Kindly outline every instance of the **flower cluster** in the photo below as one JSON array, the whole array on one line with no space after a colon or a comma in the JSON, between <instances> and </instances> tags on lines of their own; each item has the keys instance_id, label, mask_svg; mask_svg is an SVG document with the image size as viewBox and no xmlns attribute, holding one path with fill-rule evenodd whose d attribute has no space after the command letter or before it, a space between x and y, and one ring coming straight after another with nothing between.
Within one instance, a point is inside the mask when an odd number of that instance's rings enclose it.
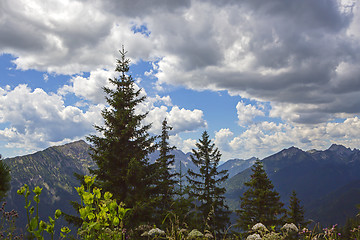
<instances>
[{"instance_id":1,"label":"flower cluster","mask_svg":"<svg viewBox=\"0 0 360 240\"><path fill-rule=\"evenodd\" d=\"M294 223L287 223L280 229L287 232L298 232L299 230L297 227Z\"/></svg>"}]
</instances>

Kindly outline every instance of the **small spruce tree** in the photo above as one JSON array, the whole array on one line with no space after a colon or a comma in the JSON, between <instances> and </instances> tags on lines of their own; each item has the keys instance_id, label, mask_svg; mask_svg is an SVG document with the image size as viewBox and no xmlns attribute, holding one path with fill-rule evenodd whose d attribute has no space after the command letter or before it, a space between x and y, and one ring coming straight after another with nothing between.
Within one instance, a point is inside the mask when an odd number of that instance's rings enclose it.
<instances>
[{"instance_id":1,"label":"small spruce tree","mask_svg":"<svg viewBox=\"0 0 360 240\"><path fill-rule=\"evenodd\" d=\"M295 191L293 191L291 196L290 199L289 209L287 212L288 217L287 218L287 222L290 223L294 223L300 229L307 226L308 224L309 223L305 221L304 214L305 212L303 206L301 206L300 201L297 197L297 195Z\"/></svg>"},{"instance_id":2,"label":"small spruce tree","mask_svg":"<svg viewBox=\"0 0 360 240\"><path fill-rule=\"evenodd\" d=\"M191 212L192 205L193 199L189 197L189 186L185 183L184 182L184 178L186 175L186 173L183 173L182 166L183 163L180 162L179 169L180 167L179 172L177 175L176 185L175 190L175 196L173 205L171 209L171 210L175 215L177 218L180 225L183 224L185 228L188 227L184 225L193 225L191 223L193 212Z\"/></svg>"},{"instance_id":3,"label":"small spruce tree","mask_svg":"<svg viewBox=\"0 0 360 240\"><path fill-rule=\"evenodd\" d=\"M171 172L171 167L175 162L175 156L170 152L176 148L169 145L169 136L168 131L173 128L167 125L167 121L165 118L162 123L162 132L160 136L159 149L160 154L158 158L155 163L155 171L157 172L156 183L156 192L159 198L159 204L157 205L157 209L159 212L160 217L159 220L163 219L169 210L170 211L172 209L176 192L175 191L175 187L177 182L176 178L177 174L175 171Z\"/></svg>"},{"instance_id":4,"label":"small spruce tree","mask_svg":"<svg viewBox=\"0 0 360 240\"><path fill-rule=\"evenodd\" d=\"M199 173L189 169L187 178L190 185L190 189L189 196L195 199L196 207L199 213L198 215L197 224L201 231L205 229L217 234L221 235L229 223L229 216L230 212L225 202L224 194L226 190L220 186L228 177L227 170L218 171L218 167L221 156L220 152L211 141L207 132L205 130L202 137L196 145L197 149L192 149L191 161L199 168ZM203 222L202 226L198 223Z\"/></svg>"},{"instance_id":5,"label":"small spruce tree","mask_svg":"<svg viewBox=\"0 0 360 240\"><path fill-rule=\"evenodd\" d=\"M236 211L238 215L238 219L237 221L238 227L244 231L248 231L251 227L257 223L261 223L268 227L275 226L279 226L284 223L285 213L284 204L280 201L280 197L278 193L274 190L274 186L268 178L261 161L257 160L252 168L252 172L251 179L244 184L248 188L240 199L240 209Z\"/></svg>"}]
</instances>

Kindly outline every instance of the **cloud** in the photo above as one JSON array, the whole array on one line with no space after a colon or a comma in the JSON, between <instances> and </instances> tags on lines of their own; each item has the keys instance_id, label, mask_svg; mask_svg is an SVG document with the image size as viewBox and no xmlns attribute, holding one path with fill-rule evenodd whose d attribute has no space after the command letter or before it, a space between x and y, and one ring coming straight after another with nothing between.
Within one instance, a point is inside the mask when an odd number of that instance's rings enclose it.
<instances>
[{"instance_id":1,"label":"cloud","mask_svg":"<svg viewBox=\"0 0 360 240\"><path fill-rule=\"evenodd\" d=\"M109 83L109 78L113 78L116 75L114 71L110 71L103 69L99 69L94 71L91 71L89 77L77 76L72 77L71 81L71 85L65 85L57 91L60 95L65 95L69 93L73 93L79 98L84 100L88 100L95 104L100 104L98 103L104 104L106 103L105 94L103 87L113 88L113 85Z\"/></svg>"},{"instance_id":2,"label":"cloud","mask_svg":"<svg viewBox=\"0 0 360 240\"><path fill-rule=\"evenodd\" d=\"M359 117L355 116L346 119L340 122L335 122L323 123L312 126L305 124L292 125L288 124L264 121L255 124L249 125L245 131L237 135L233 134L229 129L222 129L215 133L215 143L219 148L223 155L223 161L238 155L244 158L257 157L262 158L273 154L291 146L295 146L305 150L314 149L326 149L333 143L341 144L353 148L358 148L360 141L360 121Z\"/></svg>"},{"instance_id":3,"label":"cloud","mask_svg":"<svg viewBox=\"0 0 360 240\"><path fill-rule=\"evenodd\" d=\"M8 142L8 146L22 147L28 149L37 149L49 146L49 144L62 142L66 139L71 140L82 138L90 133L94 131L93 124L101 124L102 120L100 112L104 105L96 105L89 107L88 111L83 111L76 107L70 106L65 106L62 97L55 94L49 94L38 88L33 90L26 85L20 85L11 90L7 90L1 89L0 102L0 123L10 125L0 131L0 140Z\"/></svg>"},{"instance_id":4,"label":"cloud","mask_svg":"<svg viewBox=\"0 0 360 240\"><path fill-rule=\"evenodd\" d=\"M206 128L207 124L203 117L203 112L197 109L191 110L186 109L182 108L181 109L177 106L174 106L169 109L169 108L165 106L155 107L152 105L148 111L148 114L145 120L145 124L152 124L150 131L155 134L161 134L162 121L166 118L168 123L168 126L172 126L172 130L168 133L172 135L183 132L188 132L197 130L200 128Z\"/></svg>"},{"instance_id":5,"label":"cloud","mask_svg":"<svg viewBox=\"0 0 360 240\"><path fill-rule=\"evenodd\" d=\"M158 73L159 83L181 85L194 89L228 90L232 94L259 101L269 101L278 106L286 106L294 110L290 113L299 116L293 121L301 123L325 122L332 119L337 113L360 113L360 95L358 67L360 62L359 25L359 3L343 5L337 1L322 1L318 2L306 1L299 2L293 1L272 1L264 3L260 1L241 1L232 5L218 4L217 8L209 2L194 2L188 12L161 25L157 18L153 19L155 25L149 24L149 28L159 35L165 31L166 25L176 26L176 34L168 30L167 37L162 37L165 55L158 63ZM203 49L196 45L189 36L196 36L198 41L204 44L206 54L197 53ZM207 24L201 22L194 27L190 26L202 17ZM176 48L167 45L165 41L170 38L172 43L176 43ZM202 37L196 33L206 31ZM303 105L300 109L297 104ZM317 105L316 109L311 105Z\"/></svg>"},{"instance_id":6,"label":"cloud","mask_svg":"<svg viewBox=\"0 0 360 240\"><path fill-rule=\"evenodd\" d=\"M169 125L173 127L171 134L174 134L187 131L193 131L208 125L203 118L203 112L197 109L189 110L182 108L181 109L177 106L173 106L170 96L163 96L155 95L154 97L148 96L144 89L140 88L135 82L134 84L135 90L141 89L141 96L146 96L146 100L136 106L136 114L141 114L148 113L148 114L144 121L144 124L153 124L149 132L156 134L160 134L161 132L162 121L166 118ZM70 93L74 94L81 99L85 101L90 101L90 106L93 104L106 104L105 96L106 95L103 90L103 86L113 88L113 86L107 79L112 78L117 74L113 71L109 71L102 69L90 72L89 77L75 76L71 79L71 85L65 85L58 90L58 94L64 96Z\"/></svg>"},{"instance_id":7,"label":"cloud","mask_svg":"<svg viewBox=\"0 0 360 240\"><path fill-rule=\"evenodd\" d=\"M94 1L87 2L77 1L60 1L52 0L47 2L27 1L2 1L0 12L1 17L0 24L0 52L12 54L17 57L14 61L18 69L24 70L32 69L63 74L74 74L103 68L110 69L118 56L117 51L123 43L129 51L130 57L136 60L140 55L143 59L152 47L152 43L141 34L134 34L131 28L133 24L131 19L109 14L108 8L103 9Z\"/></svg>"},{"instance_id":8,"label":"cloud","mask_svg":"<svg viewBox=\"0 0 360 240\"><path fill-rule=\"evenodd\" d=\"M261 110L250 104L244 105L246 104L242 101L239 101L236 107L239 121L238 122L240 126L245 126L251 123L256 116L265 116L265 113Z\"/></svg>"},{"instance_id":9,"label":"cloud","mask_svg":"<svg viewBox=\"0 0 360 240\"><path fill-rule=\"evenodd\" d=\"M214 142L216 146L217 147L222 151L226 152L227 151L231 151L231 148L229 143L229 139L233 137L234 133L228 128L224 129L220 129L219 131L215 132L215 138Z\"/></svg>"},{"instance_id":10,"label":"cloud","mask_svg":"<svg viewBox=\"0 0 360 240\"><path fill-rule=\"evenodd\" d=\"M360 112L360 26L360 5L357 1L347 0L312 1L261 1L257 0L235 1L144 1L117 1L113 0L99 1L14 1L6 0L0 2L0 53L11 53L18 70L32 69L61 74L77 74L72 79L72 83L59 90L59 94L72 93L84 100L95 104L104 103L100 87L111 72L118 54L117 50L124 44L133 62L140 60L153 61L153 67L147 74L157 77L156 88L161 91L165 85L174 85L196 90L225 90L232 94L258 102L270 102L269 117L280 118L282 123L251 123L254 118L265 113L262 108L238 103L239 125L251 124L243 133L235 137L223 129L218 131L218 139L224 148L231 147L238 150L237 145L247 145L255 153L270 143L271 151L288 144L295 144L292 138L299 137L299 144L304 147L309 140L317 146L325 146L316 136L328 137L334 140L334 136L341 136L339 141L348 142L351 135L347 130L356 125L356 117ZM160 96L148 101L141 107L149 112L148 121L153 123L153 132L159 131L159 120L167 117L175 132L190 131L207 126L202 111L184 109L172 105L170 99ZM60 96L43 93L39 90L31 91L22 86L25 95L13 104L23 104L22 98L26 96L41 96L49 101L54 101L58 113L49 116L69 119L75 125L75 117L85 113L77 107L64 106ZM15 136L22 131L27 122L13 117L15 123L4 131L3 136ZM15 90L1 89L2 97L11 95ZM142 28L146 31L134 33L134 28ZM313 125L317 135L309 136ZM91 72L89 77L83 77L82 72ZM10 120L10 109L4 116ZM340 123L333 123L341 117ZM231 139L227 145L225 138ZM31 123L26 129L31 129ZM51 132L44 135L51 136Z\"/></svg>"},{"instance_id":11,"label":"cloud","mask_svg":"<svg viewBox=\"0 0 360 240\"><path fill-rule=\"evenodd\" d=\"M130 58L135 62L140 59L156 61L153 75L158 78L156 85L160 91L165 84L184 86L191 89L202 90L226 90L232 94L259 101L271 102L276 107L284 106L298 117L286 120L301 123L327 122L338 114L360 113L360 91L358 66L360 62L360 6L356 1L343 0L317 1L289 1L285 2L278 0L265 2L256 0L238 1L137 1L135 6L132 1L59 1L53 0L49 2L23 1L2 1L1 6L0 35L0 52L13 54L16 58L14 62L19 70L33 69L64 74L72 74L91 71L95 69L111 69L118 54L115 52L124 43ZM147 34L133 31L134 27L146 29Z\"/></svg>"},{"instance_id":12,"label":"cloud","mask_svg":"<svg viewBox=\"0 0 360 240\"><path fill-rule=\"evenodd\" d=\"M192 152L192 148L193 150L196 146L197 140L189 138L185 139L184 139L177 134L175 135L170 135L169 138L169 142L171 146L176 146L177 148L185 153Z\"/></svg>"}]
</instances>

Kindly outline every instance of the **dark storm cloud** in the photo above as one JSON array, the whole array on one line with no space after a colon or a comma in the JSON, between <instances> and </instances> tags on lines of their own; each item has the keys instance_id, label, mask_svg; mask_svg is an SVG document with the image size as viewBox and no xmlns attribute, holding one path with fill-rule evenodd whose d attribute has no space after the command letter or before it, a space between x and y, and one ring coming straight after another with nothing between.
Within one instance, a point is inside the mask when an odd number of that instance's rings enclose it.
<instances>
[{"instance_id":1,"label":"dark storm cloud","mask_svg":"<svg viewBox=\"0 0 360 240\"><path fill-rule=\"evenodd\" d=\"M269 101L271 105L284 106L294 115L297 122L311 122L311 112L315 122L333 118L335 114L352 113L359 113L360 99L360 26L360 9L356 1L316 0L290 0L199 1L135 0L117 1L113 0L97 1L70 1L66 4L55 0L50 2L12 1L2 1L0 11L0 51L12 54L18 57L15 62L19 69L33 69L59 73L72 74L112 66L117 49L125 43L132 59L158 60L158 85L165 84L179 85L198 90L206 89L227 91L240 94L244 97L262 101ZM134 27L146 26L147 34L132 31ZM322 113L324 117L318 117L316 113ZM293 106L301 104L301 108Z\"/></svg>"},{"instance_id":2,"label":"dark storm cloud","mask_svg":"<svg viewBox=\"0 0 360 240\"><path fill-rule=\"evenodd\" d=\"M147 15L166 13L175 13L189 7L191 0L184 0L180 1L174 0L171 1L167 0L124 0L120 1L112 0L104 0L100 2L100 3L104 9L108 9L111 12L116 15L124 15L130 17L143 17Z\"/></svg>"},{"instance_id":3,"label":"dark storm cloud","mask_svg":"<svg viewBox=\"0 0 360 240\"><path fill-rule=\"evenodd\" d=\"M191 63L192 68L186 68L178 64L173 64L169 61L160 76L160 81L176 84L184 84L191 88L202 89L227 90L232 93L238 93L245 97L252 98L263 101L269 101L274 104L281 103L289 106L293 104L303 104L304 108L293 108L294 120L305 123L321 122L332 118L335 113L359 113L360 99L360 80L358 67L360 62L359 39L360 35L356 30L359 26L359 7L351 3L343 4L338 1L255 1L232 2L228 5L222 5L224 11L218 10L218 16L214 14L216 10L212 10L212 18L207 19L212 27L208 27L208 32L197 40L212 47L207 48L210 53L218 51L213 58L206 56L203 62L203 67L198 69L191 52L196 54L197 48L188 49L185 53L168 48L167 50L177 56L181 56L179 63ZM184 26L177 29L179 35L183 36L191 28ZM179 76L182 70L188 73L185 78ZM205 6L203 11L196 12L200 15L210 8ZM173 71L168 65L180 69ZM179 43L177 50L183 49ZM190 42L189 47L197 45ZM165 81L165 77L172 78ZM218 2L216 8L221 6Z\"/></svg>"}]
</instances>

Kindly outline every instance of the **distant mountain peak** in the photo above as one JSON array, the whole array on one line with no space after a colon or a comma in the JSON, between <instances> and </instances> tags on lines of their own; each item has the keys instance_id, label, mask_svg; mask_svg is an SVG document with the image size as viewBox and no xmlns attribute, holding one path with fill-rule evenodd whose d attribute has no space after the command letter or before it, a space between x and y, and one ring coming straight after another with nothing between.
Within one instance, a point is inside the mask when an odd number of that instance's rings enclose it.
<instances>
[{"instance_id":1,"label":"distant mountain peak","mask_svg":"<svg viewBox=\"0 0 360 240\"><path fill-rule=\"evenodd\" d=\"M307 151L306 152L311 154L319 152L319 150L315 149L311 149Z\"/></svg>"},{"instance_id":2,"label":"distant mountain peak","mask_svg":"<svg viewBox=\"0 0 360 240\"><path fill-rule=\"evenodd\" d=\"M349 148L344 147L346 146L336 144L332 144L328 150L334 152L336 152L341 155L348 155L352 153L352 150Z\"/></svg>"},{"instance_id":3,"label":"distant mountain peak","mask_svg":"<svg viewBox=\"0 0 360 240\"><path fill-rule=\"evenodd\" d=\"M282 150L280 153L282 156L292 156L300 152L302 152L304 151L296 147L293 146L287 149Z\"/></svg>"},{"instance_id":4,"label":"distant mountain peak","mask_svg":"<svg viewBox=\"0 0 360 240\"><path fill-rule=\"evenodd\" d=\"M336 151L340 149L350 149L345 147L345 146L338 144L332 144L329 148L328 150L335 151Z\"/></svg>"}]
</instances>

